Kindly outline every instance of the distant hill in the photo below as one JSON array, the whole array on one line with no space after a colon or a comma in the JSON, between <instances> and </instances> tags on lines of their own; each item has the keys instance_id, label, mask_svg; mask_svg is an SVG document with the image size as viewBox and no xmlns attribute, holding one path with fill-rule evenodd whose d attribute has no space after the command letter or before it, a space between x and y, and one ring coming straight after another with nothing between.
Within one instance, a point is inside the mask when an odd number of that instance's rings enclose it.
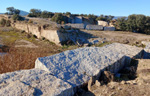
<instances>
[{"instance_id":1,"label":"distant hill","mask_svg":"<svg viewBox=\"0 0 150 96\"><path fill-rule=\"evenodd\" d=\"M29 14L28 12L21 10L20 9L20 14L21 16L25 16Z\"/></svg>"}]
</instances>

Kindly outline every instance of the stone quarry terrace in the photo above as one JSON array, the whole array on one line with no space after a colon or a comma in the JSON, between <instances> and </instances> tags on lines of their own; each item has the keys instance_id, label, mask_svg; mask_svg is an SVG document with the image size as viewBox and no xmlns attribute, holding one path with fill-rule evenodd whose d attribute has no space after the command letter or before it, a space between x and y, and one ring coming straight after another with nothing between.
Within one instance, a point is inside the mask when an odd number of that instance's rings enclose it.
<instances>
[{"instance_id":1,"label":"stone quarry terrace","mask_svg":"<svg viewBox=\"0 0 150 96\"><path fill-rule=\"evenodd\" d=\"M105 70L115 73L116 73L125 66L126 66L131 63L130 62L132 58L141 58L145 56L143 55L147 56L143 50L144 49L133 46L122 44L116 43L112 43L114 44L107 45L103 47L89 47L81 48L73 50L66 51L52 56L46 57L42 57L38 58L35 62L35 68L30 70L25 70L17 71L9 73L1 74L0 77L0 96L4 96L8 95L13 96L28 95L26 96L35 95L62 96L73 96L76 92L78 88L84 84L86 84L90 79L90 77L94 77L99 78L102 72Z\"/></svg>"}]
</instances>

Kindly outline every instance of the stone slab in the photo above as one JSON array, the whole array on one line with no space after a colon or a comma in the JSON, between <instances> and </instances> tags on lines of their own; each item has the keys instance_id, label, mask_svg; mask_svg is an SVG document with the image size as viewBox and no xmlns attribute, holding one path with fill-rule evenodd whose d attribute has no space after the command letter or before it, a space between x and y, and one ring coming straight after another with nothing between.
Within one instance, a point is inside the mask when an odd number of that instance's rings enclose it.
<instances>
[{"instance_id":1,"label":"stone slab","mask_svg":"<svg viewBox=\"0 0 150 96\"><path fill-rule=\"evenodd\" d=\"M37 69L34 69L30 70L25 70L13 72L10 73L0 74L0 96L42 96L40 95L49 96L72 96L74 93L71 85L59 79L54 76L53 76L49 73L42 70Z\"/></svg>"},{"instance_id":2,"label":"stone slab","mask_svg":"<svg viewBox=\"0 0 150 96\"><path fill-rule=\"evenodd\" d=\"M74 87L79 86L85 83L93 76L100 76L101 71L106 70L110 71L114 73L118 72L121 68L130 63L130 61L132 57L137 58L141 58L142 56L142 49L140 48L135 47L123 44L115 43L109 45L99 48L101 47L89 47L81 48L73 50L66 51L59 54L58 54L51 56L38 58L35 63L35 68L38 68L49 72L58 78L59 78L67 82Z\"/></svg>"},{"instance_id":3,"label":"stone slab","mask_svg":"<svg viewBox=\"0 0 150 96\"><path fill-rule=\"evenodd\" d=\"M89 30L103 30L103 26L99 25L86 25L86 28L84 29Z\"/></svg>"}]
</instances>

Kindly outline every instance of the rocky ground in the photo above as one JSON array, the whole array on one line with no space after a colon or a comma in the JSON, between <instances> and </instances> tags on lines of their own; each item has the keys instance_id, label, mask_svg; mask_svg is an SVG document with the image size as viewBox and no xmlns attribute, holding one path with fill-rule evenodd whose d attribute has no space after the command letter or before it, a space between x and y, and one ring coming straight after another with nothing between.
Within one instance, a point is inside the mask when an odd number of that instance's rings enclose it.
<instances>
[{"instance_id":1,"label":"rocky ground","mask_svg":"<svg viewBox=\"0 0 150 96\"><path fill-rule=\"evenodd\" d=\"M137 67L138 65L136 72L136 76L137 76L136 78L132 80L127 77L125 78L123 78L121 77L117 79L121 79L117 82L118 81L112 81L107 84L101 85L100 83L96 83L92 86L90 91L86 92L81 93L83 94L79 94L77 95L84 96L149 96L150 92L149 89L150 91L150 60L148 59L139 59L141 60L137 60L138 63Z\"/></svg>"},{"instance_id":2,"label":"rocky ground","mask_svg":"<svg viewBox=\"0 0 150 96\"><path fill-rule=\"evenodd\" d=\"M95 31L87 30L89 31L85 30L81 30L83 31L90 34L95 35L93 36L98 37L108 40L106 41L115 42L126 44L131 44L132 45L140 43L142 41L149 41L150 40L150 36L145 34L137 33L130 32L116 31Z\"/></svg>"}]
</instances>

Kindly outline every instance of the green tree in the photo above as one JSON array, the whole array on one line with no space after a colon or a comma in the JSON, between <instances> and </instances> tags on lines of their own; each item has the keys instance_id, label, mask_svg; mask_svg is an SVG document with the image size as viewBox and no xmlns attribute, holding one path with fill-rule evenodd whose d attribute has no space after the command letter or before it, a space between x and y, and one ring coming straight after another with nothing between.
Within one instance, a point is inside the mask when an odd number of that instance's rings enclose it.
<instances>
[{"instance_id":1,"label":"green tree","mask_svg":"<svg viewBox=\"0 0 150 96\"><path fill-rule=\"evenodd\" d=\"M19 15L20 14L20 10L18 9L13 8L15 7L8 7L7 10L9 12L5 13L11 15L18 14Z\"/></svg>"},{"instance_id":2,"label":"green tree","mask_svg":"<svg viewBox=\"0 0 150 96\"><path fill-rule=\"evenodd\" d=\"M0 25L4 27L6 25L6 21L3 17L0 21Z\"/></svg>"},{"instance_id":3,"label":"green tree","mask_svg":"<svg viewBox=\"0 0 150 96\"><path fill-rule=\"evenodd\" d=\"M116 29L118 29L122 31L126 31L127 29L127 21L125 17L121 17L123 18L119 18L118 17L117 22L115 26L116 26Z\"/></svg>"},{"instance_id":4,"label":"green tree","mask_svg":"<svg viewBox=\"0 0 150 96\"><path fill-rule=\"evenodd\" d=\"M4 26L9 27L11 26L11 22L12 21L8 20L6 21L6 25Z\"/></svg>"},{"instance_id":5,"label":"green tree","mask_svg":"<svg viewBox=\"0 0 150 96\"><path fill-rule=\"evenodd\" d=\"M115 16L108 15L110 16L104 15L106 16L103 15L101 15L95 19L98 21L98 20L110 22L114 17Z\"/></svg>"},{"instance_id":6,"label":"green tree","mask_svg":"<svg viewBox=\"0 0 150 96\"><path fill-rule=\"evenodd\" d=\"M128 31L130 31L135 32L137 28L136 23L136 15L134 14L129 16L128 17L127 23L128 27Z\"/></svg>"},{"instance_id":7,"label":"green tree","mask_svg":"<svg viewBox=\"0 0 150 96\"><path fill-rule=\"evenodd\" d=\"M150 17L148 15L146 18L144 31L146 34L150 34Z\"/></svg>"},{"instance_id":8,"label":"green tree","mask_svg":"<svg viewBox=\"0 0 150 96\"><path fill-rule=\"evenodd\" d=\"M71 13L69 12L64 13L68 16L71 16Z\"/></svg>"},{"instance_id":9,"label":"green tree","mask_svg":"<svg viewBox=\"0 0 150 96\"><path fill-rule=\"evenodd\" d=\"M41 13L41 17L44 18L52 18L54 15L52 12L44 11Z\"/></svg>"},{"instance_id":10,"label":"green tree","mask_svg":"<svg viewBox=\"0 0 150 96\"><path fill-rule=\"evenodd\" d=\"M88 17L90 19L96 20L97 16L93 14L89 14Z\"/></svg>"},{"instance_id":11,"label":"green tree","mask_svg":"<svg viewBox=\"0 0 150 96\"><path fill-rule=\"evenodd\" d=\"M40 9L31 9L29 14L28 17L40 17L42 12Z\"/></svg>"},{"instance_id":12,"label":"green tree","mask_svg":"<svg viewBox=\"0 0 150 96\"><path fill-rule=\"evenodd\" d=\"M103 15L101 15L95 19L98 21L98 20L107 21L106 17Z\"/></svg>"},{"instance_id":13,"label":"green tree","mask_svg":"<svg viewBox=\"0 0 150 96\"><path fill-rule=\"evenodd\" d=\"M9 15L13 15L15 10L15 8L13 7L8 7L7 10Z\"/></svg>"},{"instance_id":14,"label":"green tree","mask_svg":"<svg viewBox=\"0 0 150 96\"><path fill-rule=\"evenodd\" d=\"M52 17L52 21L57 22L59 24L63 23L62 22L66 23L63 15L61 14L63 13L54 13L56 14Z\"/></svg>"}]
</instances>

